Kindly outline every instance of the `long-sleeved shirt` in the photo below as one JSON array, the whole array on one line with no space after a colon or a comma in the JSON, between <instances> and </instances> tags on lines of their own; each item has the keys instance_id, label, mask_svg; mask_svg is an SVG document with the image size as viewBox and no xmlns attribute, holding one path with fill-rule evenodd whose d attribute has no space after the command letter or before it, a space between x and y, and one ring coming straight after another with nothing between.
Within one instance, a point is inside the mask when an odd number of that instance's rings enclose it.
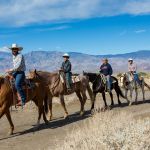
<instances>
[{"instance_id":1,"label":"long-sleeved shirt","mask_svg":"<svg viewBox=\"0 0 150 150\"><path fill-rule=\"evenodd\" d=\"M107 64L102 64L100 67L100 72L106 76L108 75L112 75L113 71L111 66L108 62Z\"/></svg>"},{"instance_id":2,"label":"long-sleeved shirt","mask_svg":"<svg viewBox=\"0 0 150 150\"><path fill-rule=\"evenodd\" d=\"M137 65L134 63L130 64L128 64L128 71L132 72L136 72L137 70Z\"/></svg>"},{"instance_id":3,"label":"long-sleeved shirt","mask_svg":"<svg viewBox=\"0 0 150 150\"><path fill-rule=\"evenodd\" d=\"M19 53L20 54L18 54L15 56L13 56L13 67L12 71L14 72L15 71L25 71L26 69L24 56L23 55Z\"/></svg>"},{"instance_id":4,"label":"long-sleeved shirt","mask_svg":"<svg viewBox=\"0 0 150 150\"><path fill-rule=\"evenodd\" d=\"M68 59L66 62L65 60L62 64L61 69L63 69L65 73L67 73L71 72L71 63Z\"/></svg>"}]
</instances>

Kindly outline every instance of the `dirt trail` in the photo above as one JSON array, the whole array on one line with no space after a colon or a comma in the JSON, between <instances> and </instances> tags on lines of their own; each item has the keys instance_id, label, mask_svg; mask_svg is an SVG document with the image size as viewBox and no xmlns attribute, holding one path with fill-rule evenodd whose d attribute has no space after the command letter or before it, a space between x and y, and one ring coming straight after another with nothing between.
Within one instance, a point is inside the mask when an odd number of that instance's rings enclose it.
<instances>
[{"instance_id":1,"label":"dirt trail","mask_svg":"<svg viewBox=\"0 0 150 150\"><path fill-rule=\"evenodd\" d=\"M12 117L15 127L15 133L12 137L7 135L9 125L5 117L3 117L0 121L0 150L35 150L33 149L39 150L50 149L54 150L55 149L55 145L58 141L63 143L63 141L67 133L73 130L76 126L77 125L82 125L83 120L88 120L91 116L88 111L86 113L84 117L80 117L78 113L78 112L80 108L79 101L74 101L67 105L68 110L70 115L69 120L64 120L63 117L63 110L60 105L56 104L53 108L54 114L54 120L47 125L44 124L42 120L41 119L41 124L39 128L38 129L35 125L37 120L37 111L32 105L34 104L29 103L27 109L26 107L23 111L21 110L13 110L12 113ZM122 107L118 107L118 105L112 110L109 111L116 111L123 110L128 113L132 113L136 118L141 117L150 117L150 93L146 91L146 97L147 101L144 104L141 102L137 105L130 106L130 107L126 105L126 101L122 99L121 100L123 103ZM102 107L103 102L100 95L97 96L97 100L96 107L97 107L101 105ZM85 110L89 110L90 108L90 101L88 100L85 106ZM110 99L107 95L108 103L110 103ZM116 104L116 97L114 97L115 101ZM140 98L141 100L141 96L140 94Z\"/></svg>"}]
</instances>

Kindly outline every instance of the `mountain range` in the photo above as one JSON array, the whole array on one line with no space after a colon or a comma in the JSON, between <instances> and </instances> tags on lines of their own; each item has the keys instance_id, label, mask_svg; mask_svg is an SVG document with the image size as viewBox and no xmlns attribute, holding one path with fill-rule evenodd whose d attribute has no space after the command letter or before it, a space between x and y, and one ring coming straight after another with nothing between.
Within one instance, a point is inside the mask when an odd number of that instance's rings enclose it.
<instances>
[{"instance_id":1,"label":"mountain range","mask_svg":"<svg viewBox=\"0 0 150 150\"><path fill-rule=\"evenodd\" d=\"M72 63L72 71L76 73L81 73L84 69L84 71L93 72L98 72L101 61L102 58L105 57L109 58L109 61L112 65L113 69L115 73L122 72L126 72L127 70L127 61L130 57L134 59L138 67L139 72L140 71L149 72L150 70L150 50L143 50L139 51L123 54L107 55L92 55L81 53L73 52L69 52L70 56L71 56L70 59ZM26 60L27 70L33 70L33 69L49 71L54 71L59 70L60 67L63 60L62 58L63 52L53 51L34 51L24 54ZM12 67L12 57L10 53L4 52L0 52L0 72L4 72L7 69Z\"/></svg>"}]
</instances>

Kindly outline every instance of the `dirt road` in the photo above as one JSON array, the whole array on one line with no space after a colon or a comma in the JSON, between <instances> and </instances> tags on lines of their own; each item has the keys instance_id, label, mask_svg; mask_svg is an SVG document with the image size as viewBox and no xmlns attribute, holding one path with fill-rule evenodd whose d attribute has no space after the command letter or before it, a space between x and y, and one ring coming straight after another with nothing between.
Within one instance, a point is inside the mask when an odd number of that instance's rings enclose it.
<instances>
[{"instance_id":1,"label":"dirt road","mask_svg":"<svg viewBox=\"0 0 150 150\"><path fill-rule=\"evenodd\" d=\"M84 117L80 117L78 113L78 112L80 108L79 101L76 100L68 104L67 106L70 116L68 120L64 120L63 117L63 110L59 104L55 104L53 108L54 114L54 120L52 121L47 125L45 125L42 120L39 128L36 127L37 115L37 110L33 105L32 103L29 103L27 107L23 110L13 110L12 113L12 117L15 127L15 133L12 137L7 135L9 125L5 117L3 117L0 121L0 150L41 150L50 149L54 150L55 149L55 145L58 141L59 142L63 143L64 137L65 139L66 134L74 129L76 125L82 125L83 120L87 120L91 118L91 116L87 110L91 109L90 108L90 101L88 100L85 106L86 113ZM110 110L116 112L114 111L122 110L135 115L135 117L150 117L150 93L146 91L146 99L147 99L145 103L139 102L140 103L138 105L128 106L127 105L125 100L121 99L122 103L123 103L122 107L117 106L116 97L114 97L115 101L116 104L114 109ZM103 102L100 95L99 96L98 94L97 99L96 107L102 106ZM107 102L110 103L110 99L107 95ZM141 94L139 100L140 102L141 96Z\"/></svg>"}]
</instances>

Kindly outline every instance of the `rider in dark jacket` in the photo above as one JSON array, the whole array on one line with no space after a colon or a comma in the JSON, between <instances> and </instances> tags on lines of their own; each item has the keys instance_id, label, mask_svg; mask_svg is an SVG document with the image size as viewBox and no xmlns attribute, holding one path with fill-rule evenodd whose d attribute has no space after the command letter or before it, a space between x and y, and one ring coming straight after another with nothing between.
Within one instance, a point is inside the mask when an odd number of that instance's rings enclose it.
<instances>
[{"instance_id":1,"label":"rider in dark jacket","mask_svg":"<svg viewBox=\"0 0 150 150\"><path fill-rule=\"evenodd\" d=\"M107 90L110 91L111 89L111 76L113 73L112 67L111 66L108 62L108 60L109 59L105 58L103 59L103 63L100 67L100 73L101 73L106 77L107 81Z\"/></svg>"},{"instance_id":2,"label":"rider in dark jacket","mask_svg":"<svg viewBox=\"0 0 150 150\"><path fill-rule=\"evenodd\" d=\"M69 56L70 58L69 54L66 53L63 55L64 61L62 64L61 69L64 71L66 79L66 84L68 92L70 89L71 91L71 82L72 84L71 79L71 74L72 76L71 69L71 62L69 60Z\"/></svg>"}]
</instances>

